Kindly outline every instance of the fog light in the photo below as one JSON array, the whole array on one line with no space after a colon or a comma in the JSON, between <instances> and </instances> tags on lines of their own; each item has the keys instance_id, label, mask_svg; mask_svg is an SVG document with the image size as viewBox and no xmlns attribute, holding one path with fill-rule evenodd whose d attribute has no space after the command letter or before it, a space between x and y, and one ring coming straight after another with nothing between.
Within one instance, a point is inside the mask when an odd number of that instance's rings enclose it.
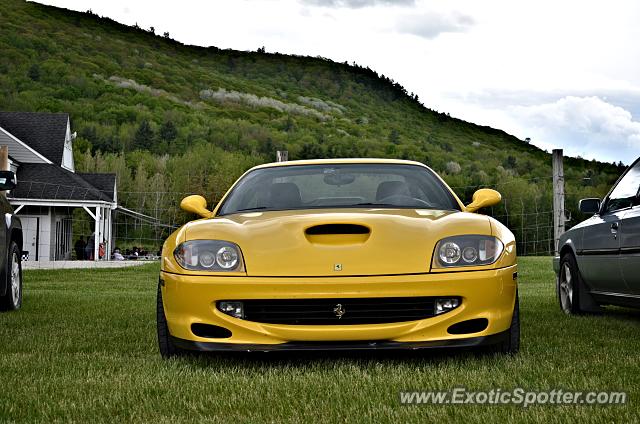
<instances>
[{"instance_id":1,"label":"fog light","mask_svg":"<svg viewBox=\"0 0 640 424\"><path fill-rule=\"evenodd\" d=\"M218 309L222 312L233 317L242 319L244 316L243 303L235 301L223 301L218 303Z\"/></svg>"},{"instance_id":2,"label":"fog light","mask_svg":"<svg viewBox=\"0 0 640 424\"><path fill-rule=\"evenodd\" d=\"M435 304L435 315L437 315L448 312L456 308L460 305L460 300L457 298L439 298L441 299L436 299Z\"/></svg>"}]
</instances>

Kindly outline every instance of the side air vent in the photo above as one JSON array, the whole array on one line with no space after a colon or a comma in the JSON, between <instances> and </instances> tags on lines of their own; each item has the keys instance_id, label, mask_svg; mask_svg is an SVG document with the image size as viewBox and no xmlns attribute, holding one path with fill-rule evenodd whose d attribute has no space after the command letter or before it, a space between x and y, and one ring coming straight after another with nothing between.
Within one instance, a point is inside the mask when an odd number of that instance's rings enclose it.
<instances>
[{"instance_id":1,"label":"side air vent","mask_svg":"<svg viewBox=\"0 0 640 424\"><path fill-rule=\"evenodd\" d=\"M228 338L232 336L231 331L223 327L201 323L195 323L191 325L191 330L193 334L199 337L208 338Z\"/></svg>"},{"instance_id":2,"label":"side air vent","mask_svg":"<svg viewBox=\"0 0 640 424\"><path fill-rule=\"evenodd\" d=\"M478 318L464 321L454 324L447 329L448 334L468 334L480 332L485 330L488 326L488 320L485 318Z\"/></svg>"},{"instance_id":3,"label":"side air vent","mask_svg":"<svg viewBox=\"0 0 640 424\"><path fill-rule=\"evenodd\" d=\"M367 227L362 225L352 224L324 224L311 227L306 229L306 234L311 236L320 235L356 235L369 234L371 230Z\"/></svg>"}]
</instances>

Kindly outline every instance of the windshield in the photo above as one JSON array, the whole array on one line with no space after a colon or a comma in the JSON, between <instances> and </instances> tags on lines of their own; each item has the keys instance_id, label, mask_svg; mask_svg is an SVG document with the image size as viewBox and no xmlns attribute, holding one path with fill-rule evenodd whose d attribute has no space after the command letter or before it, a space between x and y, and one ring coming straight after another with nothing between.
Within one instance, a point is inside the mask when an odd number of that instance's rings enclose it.
<instances>
[{"instance_id":1,"label":"windshield","mask_svg":"<svg viewBox=\"0 0 640 424\"><path fill-rule=\"evenodd\" d=\"M364 208L368 207L433 209L446 210L460 210L459 206L447 187L429 169L415 165L386 164L338 164L334 165L297 165L257 169L249 173L238 182L224 202L219 211L219 215L224 215L248 211L288 210L330 208Z\"/></svg>"}]
</instances>

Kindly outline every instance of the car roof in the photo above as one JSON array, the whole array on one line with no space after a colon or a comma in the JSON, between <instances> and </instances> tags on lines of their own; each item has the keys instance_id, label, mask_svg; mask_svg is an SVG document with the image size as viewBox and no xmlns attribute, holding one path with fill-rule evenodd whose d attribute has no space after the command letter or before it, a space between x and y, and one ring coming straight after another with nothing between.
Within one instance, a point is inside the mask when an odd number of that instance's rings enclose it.
<instances>
[{"instance_id":1,"label":"car roof","mask_svg":"<svg viewBox=\"0 0 640 424\"><path fill-rule=\"evenodd\" d=\"M264 164L253 167L252 170L256 169L289 166L304 165L326 165L349 164L388 164L411 165L415 165L423 167L427 167L425 165L419 162L407 160L393 159L367 158L344 158L340 159L323 159L301 160L278 162Z\"/></svg>"}]
</instances>

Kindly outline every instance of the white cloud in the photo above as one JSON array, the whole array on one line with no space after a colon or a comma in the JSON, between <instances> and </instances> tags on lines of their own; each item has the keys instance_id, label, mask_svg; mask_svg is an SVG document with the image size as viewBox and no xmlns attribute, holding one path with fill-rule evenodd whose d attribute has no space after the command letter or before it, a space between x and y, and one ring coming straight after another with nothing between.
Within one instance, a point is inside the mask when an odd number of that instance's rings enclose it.
<instances>
[{"instance_id":1,"label":"white cloud","mask_svg":"<svg viewBox=\"0 0 640 424\"><path fill-rule=\"evenodd\" d=\"M581 97L567 96L554 102L530 106L518 106L511 108L509 113L529 132L534 140L549 146L563 147L568 155L579 155L587 158L608 161L621 160L626 163L632 162L640 153L640 122L634 119L631 113L625 109L607 102L598 97Z\"/></svg>"},{"instance_id":2,"label":"white cloud","mask_svg":"<svg viewBox=\"0 0 640 424\"><path fill-rule=\"evenodd\" d=\"M476 23L471 16L456 12L450 13L427 12L422 14L414 15L408 15L400 18L395 28L400 32L406 33L429 39L432 39L443 33L462 32L466 31Z\"/></svg>"},{"instance_id":3,"label":"white cloud","mask_svg":"<svg viewBox=\"0 0 640 424\"><path fill-rule=\"evenodd\" d=\"M389 5L410 6L415 4L415 0L300 0L302 3L314 6L345 8L358 8L382 5Z\"/></svg>"}]
</instances>

